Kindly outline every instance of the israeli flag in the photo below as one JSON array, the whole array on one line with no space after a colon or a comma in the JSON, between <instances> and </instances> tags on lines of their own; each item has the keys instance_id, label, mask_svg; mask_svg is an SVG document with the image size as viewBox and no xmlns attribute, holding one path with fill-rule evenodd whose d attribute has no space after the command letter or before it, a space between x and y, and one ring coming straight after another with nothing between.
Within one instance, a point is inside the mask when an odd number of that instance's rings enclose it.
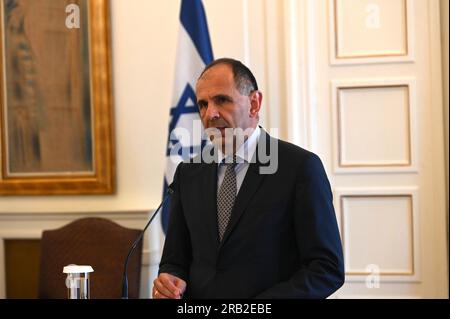
<instances>
[{"instance_id":1,"label":"israeli flag","mask_svg":"<svg viewBox=\"0 0 450 319\"><path fill-rule=\"evenodd\" d=\"M163 197L166 193L167 188L172 182L177 165L184 160L200 153L204 143L201 137L203 132L199 131L200 119L195 96L195 83L205 66L213 60L213 56L204 8L201 0L182 0L180 16L180 22L176 60L176 69L172 105L170 113L169 133L166 152L166 166L164 178L164 186ZM170 200L162 207L162 226L165 233L167 231Z\"/></svg>"}]
</instances>

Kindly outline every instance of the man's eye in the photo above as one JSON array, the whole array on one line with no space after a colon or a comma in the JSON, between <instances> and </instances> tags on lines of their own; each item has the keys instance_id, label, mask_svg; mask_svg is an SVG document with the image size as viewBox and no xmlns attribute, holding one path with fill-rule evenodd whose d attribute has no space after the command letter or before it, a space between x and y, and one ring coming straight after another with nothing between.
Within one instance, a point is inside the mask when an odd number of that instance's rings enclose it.
<instances>
[{"instance_id":1,"label":"man's eye","mask_svg":"<svg viewBox=\"0 0 450 319\"><path fill-rule=\"evenodd\" d=\"M223 104L227 102L229 100L225 97L221 96L217 97L216 96L216 100L215 98L217 104Z\"/></svg>"},{"instance_id":2,"label":"man's eye","mask_svg":"<svg viewBox=\"0 0 450 319\"><path fill-rule=\"evenodd\" d=\"M207 103L203 102L199 102L197 103L200 109L206 108L207 107Z\"/></svg>"}]
</instances>

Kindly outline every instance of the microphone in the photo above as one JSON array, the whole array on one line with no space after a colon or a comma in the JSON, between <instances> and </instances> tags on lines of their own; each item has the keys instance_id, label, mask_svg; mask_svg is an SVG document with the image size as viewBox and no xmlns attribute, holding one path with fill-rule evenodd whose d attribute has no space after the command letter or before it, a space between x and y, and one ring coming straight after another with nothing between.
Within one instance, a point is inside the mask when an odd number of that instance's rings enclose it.
<instances>
[{"instance_id":1,"label":"microphone","mask_svg":"<svg viewBox=\"0 0 450 319\"><path fill-rule=\"evenodd\" d=\"M142 240L144 233L151 223L162 206L167 200L174 192L170 185L169 186L163 200L150 219L143 230L133 244L127 255L124 266L124 270L122 284L122 299L128 299L128 283L127 270L129 259L135 249L140 241Z\"/></svg>"}]
</instances>

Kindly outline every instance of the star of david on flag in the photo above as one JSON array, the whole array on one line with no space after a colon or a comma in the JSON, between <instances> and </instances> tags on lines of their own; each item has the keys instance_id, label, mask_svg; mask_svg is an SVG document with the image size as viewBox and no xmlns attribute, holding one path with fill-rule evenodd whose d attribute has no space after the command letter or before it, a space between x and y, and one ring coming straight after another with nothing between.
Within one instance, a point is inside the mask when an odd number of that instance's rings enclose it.
<instances>
[{"instance_id":1,"label":"star of david on flag","mask_svg":"<svg viewBox=\"0 0 450 319\"><path fill-rule=\"evenodd\" d=\"M195 83L205 66L213 61L213 56L204 8L201 0L181 0L180 23L176 58L175 79L172 106L170 110L170 119L166 155L166 167L164 177L164 183L163 196L166 194L167 188L172 182L177 165L188 157L193 157L200 153L205 142L201 137L202 132L195 132L194 123L200 120L198 108L196 104L195 87ZM163 205L161 219L164 233L167 229L170 203L170 199ZM186 132L186 130L190 132L191 139L181 138L181 132Z\"/></svg>"}]
</instances>

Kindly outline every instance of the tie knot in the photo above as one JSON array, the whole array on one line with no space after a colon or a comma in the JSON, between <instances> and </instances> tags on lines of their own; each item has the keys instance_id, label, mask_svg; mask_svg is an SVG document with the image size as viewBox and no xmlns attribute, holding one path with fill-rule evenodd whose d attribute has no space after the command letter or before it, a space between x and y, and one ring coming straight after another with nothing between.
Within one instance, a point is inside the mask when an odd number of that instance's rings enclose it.
<instances>
[{"instance_id":1,"label":"tie knot","mask_svg":"<svg viewBox=\"0 0 450 319\"><path fill-rule=\"evenodd\" d=\"M227 166L227 167L232 165L233 167L237 165L238 164L237 161L238 160L236 155L232 156L231 156L224 158L222 163Z\"/></svg>"}]
</instances>

